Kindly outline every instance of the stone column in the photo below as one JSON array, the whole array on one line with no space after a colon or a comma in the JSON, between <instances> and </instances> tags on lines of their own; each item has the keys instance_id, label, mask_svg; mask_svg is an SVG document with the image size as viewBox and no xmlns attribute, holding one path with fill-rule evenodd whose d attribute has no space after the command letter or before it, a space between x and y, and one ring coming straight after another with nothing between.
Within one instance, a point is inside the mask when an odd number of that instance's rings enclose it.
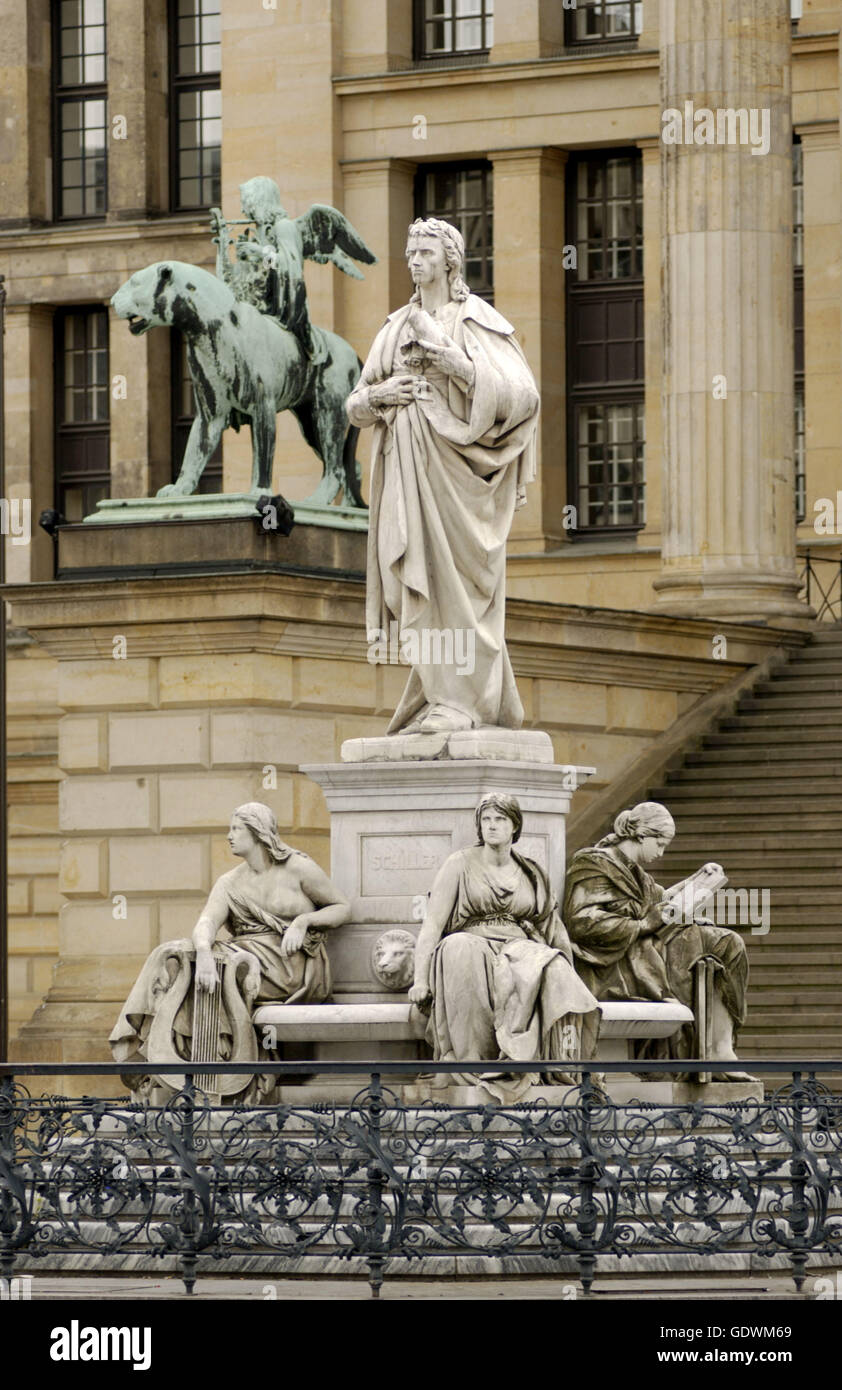
<instances>
[{"instance_id":1,"label":"stone column","mask_svg":"<svg viewBox=\"0 0 842 1390\"><path fill-rule=\"evenodd\" d=\"M343 186L343 211L378 257L377 265L363 268L365 279L360 282L344 277L344 334L363 360L387 314L408 301L412 290L405 254L408 228L414 216L414 162L400 159L376 159L357 161L342 161Z\"/></svg>"},{"instance_id":2,"label":"stone column","mask_svg":"<svg viewBox=\"0 0 842 1390\"><path fill-rule=\"evenodd\" d=\"M378 73L389 70L411 68L413 56L413 36L412 7L403 0L344 0L342 8L342 70L345 75Z\"/></svg>"},{"instance_id":3,"label":"stone column","mask_svg":"<svg viewBox=\"0 0 842 1390\"><path fill-rule=\"evenodd\" d=\"M684 141L698 109L755 112L756 132L765 111L769 134L768 153L755 153L747 140L705 144L663 142L664 527L661 577L655 581L660 612L746 619L808 614L797 598L794 508L790 61L790 0L708 0L703 3L661 0L661 107L681 113Z\"/></svg>"},{"instance_id":4,"label":"stone column","mask_svg":"<svg viewBox=\"0 0 842 1390\"><path fill-rule=\"evenodd\" d=\"M52 214L50 147L50 73L51 61L49 0L31 0L25 5L15 0L0 0L0 33L2 37L2 54L0 58L0 228L6 230L45 222Z\"/></svg>"},{"instance_id":5,"label":"stone column","mask_svg":"<svg viewBox=\"0 0 842 1390\"><path fill-rule=\"evenodd\" d=\"M657 544L661 532L663 511L662 488L662 403L659 385L663 375L661 252L661 174L660 139L655 137L636 142L642 154L643 170L643 258L645 413L645 544ZM654 0L647 0L647 7L651 10Z\"/></svg>"},{"instance_id":6,"label":"stone column","mask_svg":"<svg viewBox=\"0 0 842 1390\"><path fill-rule=\"evenodd\" d=\"M542 405L539 423L538 480L528 491L528 506L515 513L509 551L554 548L566 535L561 526L566 498L565 402L566 364L565 354L564 179L566 152L548 147L493 151L489 154L494 170L494 275L496 308L513 323L539 387Z\"/></svg>"},{"instance_id":7,"label":"stone column","mask_svg":"<svg viewBox=\"0 0 842 1390\"><path fill-rule=\"evenodd\" d=\"M496 7L494 18L494 41L490 56L491 63L529 60L553 56L562 52L564 47L564 7L556 0L507 0Z\"/></svg>"},{"instance_id":8,"label":"stone column","mask_svg":"<svg viewBox=\"0 0 842 1390\"><path fill-rule=\"evenodd\" d=\"M109 85L108 184L108 216L111 221L132 220L167 209L170 202L167 183L168 157L167 104L168 100L167 21L167 0L108 0L108 81Z\"/></svg>"},{"instance_id":9,"label":"stone column","mask_svg":"<svg viewBox=\"0 0 842 1390\"><path fill-rule=\"evenodd\" d=\"M801 128L804 182L804 334L807 428L806 449L807 492L803 538L806 543L816 544L814 504L817 498L831 499L835 503L840 481L840 449L839 402L842 397L842 360L840 356L839 250L840 201L839 126L835 123Z\"/></svg>"},{"instance_id":10,"label":"stone column","mask_svg":"<svg viewBox=\"0 0 842 1390\"><path fill-rule=\"evenodd\" d=\"M53 542L37 524L41 511L54 506L53 372L48 369L53 357L53 309L42 305L10 304L7 309L5 344L6 396L6 497L23 503L29 500L31 536L28 544L22 544L10 535L6 538L6 573L9 583L23 583L53 578Z\"/></svg>"},{"instance_id":11,"label":"stone column","mask_svg":"<svg viewBox=\"0 0 842 1390\"><path fill-rule=\"evenodd\" d=\"M109 309L110 429L110 449L111 497L147 497L170 480L170 420L168 410L160 408L160 403L170 401L170 335L166 334L162 343L152 334L136 339L127 331L126 324Z\"/></svg>"}]
</instances>

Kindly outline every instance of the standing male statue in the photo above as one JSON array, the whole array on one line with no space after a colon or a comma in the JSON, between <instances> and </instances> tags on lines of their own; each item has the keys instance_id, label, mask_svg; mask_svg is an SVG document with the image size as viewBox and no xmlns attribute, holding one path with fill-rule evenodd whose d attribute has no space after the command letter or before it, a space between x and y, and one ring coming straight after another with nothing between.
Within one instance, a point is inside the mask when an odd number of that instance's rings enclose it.
<instances>
[{"instance_id":1,"label":"standing male statue","mask_svg":"<svg viewBox=\"0 0 842 1390\"><path fill-rule=\"evenodd\" d=\"M387 733L448 732L487 726L519 728L524 717L505 644L505 547L515 508L525 502L525 485L535 477L535 435L540 396L512 326L492 307L469 291L462 277L464 242L458 229L437 218L411 224L406 255L415 290L409 304L390 314L375 340L347 410L353 425L375 427L371 484L366 625L371 643L397 622L402 644L411 639L412 672ZM441 658L443 632L461 638L457 649L471 652L471 662L448 663Z\"/></svg>"}]
</instances>

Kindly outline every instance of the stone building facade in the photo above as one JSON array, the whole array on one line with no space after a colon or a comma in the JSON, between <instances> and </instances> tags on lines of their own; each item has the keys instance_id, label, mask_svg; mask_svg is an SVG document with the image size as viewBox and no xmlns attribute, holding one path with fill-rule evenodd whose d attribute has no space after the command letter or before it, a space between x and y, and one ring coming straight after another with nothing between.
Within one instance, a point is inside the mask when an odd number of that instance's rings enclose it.
<instances>
[{"instance_id":1,"label":"stone building facade","mask_svg":"<svg viewBox=\"0 0 842 1390\"><path fill-rule=\"evenodd\" d=\"M580 0L434 0L1 0L3 120L0 124L0 271L6 275L7 497L31 502L32 543L9 542L11 984L20 1055L100 1058L115 1006L152 943L188 931L211 877L225 865L224 820L236 802L258 796L276 807L283 833L326 862L327 816L319 790L296 772L298 762L337 758L341 739L381 730L404 673L367 664L363 631L361 533L337 562L326 535L321 560L301 569L291 548L264 577L205 571L130 581L117 572L56 577L54 540L34 522L45 507L78 522L100 496L146 496L177 473L191 409L180 346L162 329L136 339L108 310L110 296L135 268L169 257L213 268L208 207L239 217L237 186L258 172L276 178L291 216L320 201L340 206L380 259L361 283L311 263L306 273L312 321L346 336L362 356L387 313L406 300L405 228L417 213L442 214L461 225L468 245L468 280L514 323L542 392L539 477L510 537L510 644L529 723L551 730L559 761L596 765L599 774L574 799L572 828L591 829L809 625L796 546L824 559L839 555L839 534L816 528L816 501L840 501L840 13L838 0L805 0L793 21L788 0ZM770 145L665 143L663 112L742 107L768 111ZM280 417L274 486L293 501L312 492L321 470L291 417ZM249 437L227 432L221 451L225 490L248 486Z\"/></svg>"}]
</instances>

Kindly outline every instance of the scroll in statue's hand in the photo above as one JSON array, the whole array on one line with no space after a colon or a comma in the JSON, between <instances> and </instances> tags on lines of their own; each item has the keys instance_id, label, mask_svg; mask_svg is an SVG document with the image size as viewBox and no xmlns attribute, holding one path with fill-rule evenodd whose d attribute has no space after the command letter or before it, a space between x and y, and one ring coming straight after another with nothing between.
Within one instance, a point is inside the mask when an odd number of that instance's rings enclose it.
<instances>
[{"instance_id":1,"label":"scroll in statue's hand","mask_svg":"<svg viewBox=\"0 0 842 1390\"><path fill-rule=\"evenodd\" d=\"M198 989L211 992L216 988L218 981L216 967L211 950L198 950L196 956L195 983Z\"/></svg>"},{"instance_id":2,"label":"scroll in statue's hand","mask_svg":"<svg viewBox=\"0 0 842 1390\"><path fill-rule=\"evenodd\" d=\"M302 914L291 922L284 932L280 949L283 956L289 956L302 949L310 922L309 916Z\"/></svg>"}]
</instances>

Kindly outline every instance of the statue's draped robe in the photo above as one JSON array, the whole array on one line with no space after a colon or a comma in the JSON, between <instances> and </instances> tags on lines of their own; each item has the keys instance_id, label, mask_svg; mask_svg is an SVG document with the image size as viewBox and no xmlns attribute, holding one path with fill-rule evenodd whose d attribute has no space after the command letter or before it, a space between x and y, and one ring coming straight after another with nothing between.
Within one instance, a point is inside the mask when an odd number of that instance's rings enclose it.
<instances>
[{"instance_id":1,"label":"statue's draped robe","mask_svg":"<svg viewBox=\"0 0 842 1390\"><path fill-rule=\"evenodd\" d=\"M235 1032L231 1011L246 1009L249 1019L256 1005L273 1002L290 1003L320 1003L331 995L331 975L323 933L309 929L302 949L284 957L279 950L288 922L257 904L225 875L217 882L214 893L223 892L229 905L226 926L233 939L215 942L212 949L222 990L219 1030L219 1061L247 1060L233 1055L232 1043ZM162 1056L149 1057L146 1045L155 1016L164 1008L171 1012L170 1039L174 1059L190 1060L193 1025L193 970L196 951L191 939L182 939L161 944L150 953L133 987L109 1039L115 1061L163 1061Z\"/></svg>"},{"instance_id":2,"label":"statue's draped robe","mask_svg":"<svg viewBox=\"0 0 842 1390\"><path fill-rule=\"evenodd\" d=\"M392 376L414 373L405 351L412 337L408 321L412 304L391 314L374 341L356 390L349 397L348 414L355 425L376 423L372 463L366 612L368 633L390 634L390 622L418 637L409 681L387 732L397 732L436 703L455 708L479 724L519 728L524 717L505 644L505 547L514 512L516 488L535 478L535 432L539 401L534 379L509 323L482 299L470 294L465 302L443 306L436 321L474 363L475 379L472 389L429 366L422 372L431 389L429 399L418 398L408 405L377 408L368 405L368 387ZM442 632L474 634L474 671L461 673L456 662L444 663L433 645L424 650L424 633Z\"/></svg>"},{"instance_id":3,"label":"statue's draped robe","mask_svg":"<svg viewBox=\"0 0 842 1390\"><path fill-rule=\"evenodd\" d=\"M599 1000L633 1000L656 1001L675 999L694 1010L692 967L701 959L713 961L717 986L736 1030L744 1023L748 966L744 944L738 934L726 928L696 923L685 926L678 923L666 924L654 935L639 935L648 912L664 899L665 891L644 869L628 860L616 846L583 850L574 855L566 874L564 910L578 973ZM679 1037L640 1049L639 1055L693 1056L696 1044L693 1025L686 1025Z\"/></svg>"},{"instance_id":4,"label":"statue's draped robe","mask_svg":"<svg viewBox=\"0 0 842 1390\"><path fill-rule=\"evenodd\" d=\"M513 852L519 872L514 889L505 889L489 878L477 847L457 852L460 870L456 901L431 962L432 1007L426 1035L437 1060L452 1061L507 1058L523 1062L542 1058L558 1060L594 1055L599 1019L597 1001L575 973L570 943L542 869L534 862ZM502 1099L517 1099L539 1078L531 1072L510 1080L483 1078L483 1086ZM452 1080L475 1085L477 1077L456 1074Z\"/></svg>"}]
</instances>

